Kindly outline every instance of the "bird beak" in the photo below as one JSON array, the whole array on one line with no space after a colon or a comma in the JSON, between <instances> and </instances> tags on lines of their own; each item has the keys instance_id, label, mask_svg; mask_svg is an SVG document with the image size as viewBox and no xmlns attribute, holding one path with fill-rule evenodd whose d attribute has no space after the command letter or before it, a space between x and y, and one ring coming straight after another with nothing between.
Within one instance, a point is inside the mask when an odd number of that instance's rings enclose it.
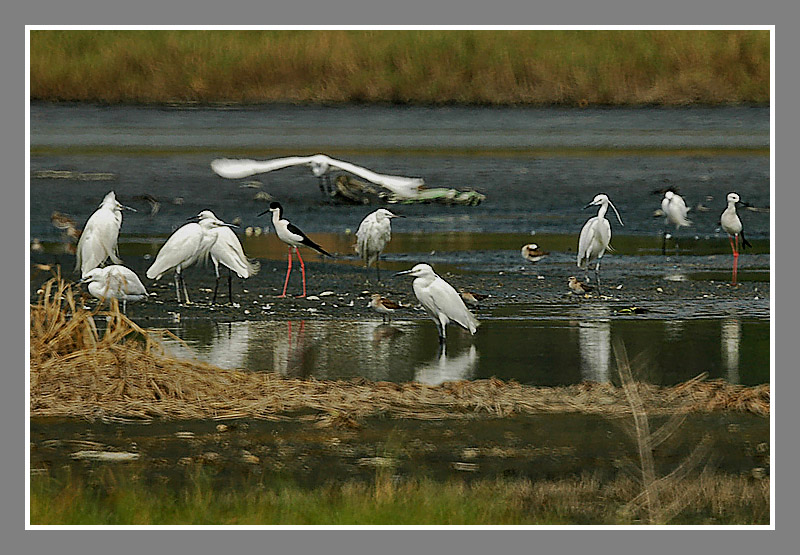
<instances>
[{"instance_id":1,"label":"bird beak","mask_svg":"<svg viewBox=\"0 0 800 555\"><path fill-rule=\"evenodd\" d=\"M413 269L409 269L409 270L398 272L394 275L397 276L409 274L413 271Z\"/></svg>"},{"instance_id":2,"label":"bird beak","mask_svg":"<svg viewBox=\"0 0 800 555\"><path fill-rule=\"evenodd\" d=\"M583 207L583 211L584 210L594 205L594 203L591 203L587 204L587 205Z\"/></svg>"},{"instance_id":3,"label":"bird beak","mask_svg":"<svg viewBox=\"0 0 800 555\"><path fill-rule=\"evenodd\" d=\"M91 278L87 276L87 277L83 278L77 282L79 283L77 284L83 284L88 282L91 281Z\"/></svg>"},{"instance_id":4,"label":"bird beak","mask_svg":"<svg viewBox=\"0 0 800 555\"><path fill-rule=\"evenodd\" d=\"M268 209L258 214L257 217L259 217L271 211L272 210Z\"/></svg>"},{"instance_id":5,"label":"bird beak","mask_svg":"<svg viewBox=\"0 0 800 555\"><path fill-rule=\"evenodd\" d=\"M392 214L391 218L403 218L407 217L405 215L393 214Z\"/></svg>"},{"instance_id":6,"label":"bird beak","mask_svg":"<svg viewBox=\"0 0 800 555\"><path fill-rule=\"evenodd\" d=\"M237 225L233 224L224 222L220 222L222 225L227 226L229 227L238 229L240 227Z\"/></svg>"},{"instance_id":7,"label":"bird beak","mask_svg":"<svg viewBox=\"0 0 800 555\"><path fill-rule=\"evenodd\" d=\"M134 212L138 212L137 210L131 207L126 206L124 205L120 205L122 209L128 210Z\"/></svg>"},{"instance_id":8,"label":"bird beak","mask_svg":"<svg viewBox=\"0 0 800 555\"><path fill-rule=\"evenodd\" d=\"M199 217L197 216L193 216L188 218L187 217L186 221L191 222L199 222Z\"/></svg>"},{"instance_id":9,"label":"bird beak","mask_svg":"<svg viewBox=\"0 0 800 555\"><path fill-rule=\"evenodd\" d=\"M753 206L749 203L743 201L739 201L738 203L737 201L737 205L744 207L751 207Z\"/></svg>"}]
</instances>

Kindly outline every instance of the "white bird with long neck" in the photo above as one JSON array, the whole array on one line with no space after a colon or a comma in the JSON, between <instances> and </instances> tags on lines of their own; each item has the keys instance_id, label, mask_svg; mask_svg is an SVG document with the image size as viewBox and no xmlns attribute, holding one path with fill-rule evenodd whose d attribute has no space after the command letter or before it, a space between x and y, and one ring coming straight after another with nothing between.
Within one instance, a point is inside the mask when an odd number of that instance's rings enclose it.
<instances>
[{"instance_id":1,"label":"white bird with long neck","mask_svg":"<svg viewBox=\"0 0 800 555\"><path fill-rule=\"evenodd\" d=\"M379 259L382 252L391 239L391 219L405 216L397 215L386 209L381 208L366 216L361 223L356 233L357 241L355 247L356 251L365 263L368 269L374 263L376 267L378 281L380 281Z\"/></svg>"},{"instance_id":2,"label":"white bird with long neck","mask_svg":"<svg viewBox=\"0 0 800 555\"><path fill-rule=\"evenodd\" d=\"M686 205L684 199L678 194L671 190L667 190L661 203L662 211L666 219L665 223L675 225L676 233L682 227L686 227L690 226L692 222L687 219L689 209ZM662 254L666 254L666 242L667 234L665 230L662 236ZM675 241L676 250L678 247L677 238Z\"/></svg>"},{"instance_id":3,"label":"white bird with long neck","mask_svg":"<svg viewBox=\"0 0 800 555\"><path fill-rule=\"evenodd\" d=\"M90 294L102 302L109 301L115 298L123 302L123 313L126 313L126 305L128 301L134 302L146 298L148 294L146 289L137 275L130 269L121 265L110 265L103 268L97 268L90 270L80 283L88 283L88 290Z\"/></svg>"},{"instance_id":4,"label":"white bird with long neck","mask_svg":"<svg viewBox=\"0 0 800 555\"><path fill-rule=\"evenodd\" d=\"M587 271L586 281L588 281L588 274L589 264L596 260L595 274L597 286L600 286L599 273L600 261L606 250L612 250L610 246L611 234L611 227L609 222L605 217L609 204L613 208L619 222L624 225L617 210L606 194L598 194L591 203L587 204L584 209L597 205L600 206L597 216L590 218L584 225L580 234L577 257L577 266Z\"/></svg>"},{"instance_id":5,"label":"white bird with long neck","mask_svg":"<svg viewBox=\"0 0 800 555\"><path fill-rule=\"evenodd\" d=\"M348 162L337 160L323 154L319 154L311 156L294 156L263 161L259 161L247 159L217 159L212 161L211 166L212 170L222 177L232 179L239 179L257 174L299 165L305 165L310 167L314 175L320 179L320 189L325 192L323 185L323 176L327 176L331 168L349 172L392 191L398 198L416 198L419 194L419 188L424 185L424 180L420 178L412 178L380 174Z\"/></svg>"},{"instance_id":6,"label":"white bird with long neck","mask_svg":"<svg viewBox=\"0 0 800 555\"><path fill-rule=\"evenodd\" d=\"M191 266L201 259L205 260L217 239L217 235L211 231L220 226L236 227L232 224L229 224L220 220L211 211L205 210L191 219L198 221L185 224L173 233L159 251L154 262L146 272L147 278L159 280L165 272L175 271L175 283L178 303L181 304L179 281L183 285L186 304L191 304L182 274L183 270Z\"/></svg>"},{"instance_id":7,"label":"white bird with long neck","mask_svg":"<svg viewBox=\"0 0 800 555\"><path fill-rule=\"evenodd\" d=\"M296 253L301 265L303 293L300 297L306 297L306 285L304 263L299 251L299 246L305 246L310 248L325 256L334 257L319 245L306 236L300 229L287 220L283 218L283 209L281 204L277 202L272 202L268 210L257 215L260 216L268 212L272 212L272 222L277 234L278 238L289 246L288 259L288 267L283 291L279 298L285 297L292 265L292 250Z\"/></svg>"},{"instance_id":8,"label":"white bird with long neck","mask_svg":"<svg viewBox=\"0 0 800 555\"><path fill-rule=\"evenodd\" d=\"M440 345L444 346L446 342L446 326L451 323L457 324L474 334L480 324L477 319L466 307L461 297L452 286L435 273L431 266L427 264L417 264L412 269L397 273L396 275L410 275L414 277L413 288L415 295L432 320L437 324Z\"/></svg>"},{"instance_id":9,"label":"white bird with long neck","mask_svg":"<svg viewBox=\"0 0 800 555\"><path fill-rule=\"evenodd\" d=\"M236 234L229 226L211 227L210 233L216 234L216 238L209 252L215 271L216 279L212 302L216 303L219 282L220 278L219 265L221 264L228 269L228 282L229 304L232 300L231 272L235 272L239 278L246 279L258 272L260 268L260 263L248 259ZM211 212L203 213L206 219Z\"/></svg>"},{"instance_id":10,"label":"white bird with long neck","mask_svg":"<svg viewBox=\"0 0 800 555\"><path fill-rule=\"evenodd\" d=\"M117 244L119 231L122 221L122 209L136 211L135 209L122 205L116 199L115 194L112 190L104 198L98 209L88 219L78 242L76 253L76 270L80 269L82 277L86 277L89 271L103 264L109 258L116 264L121 264L122 260L118 257L118 248Z\"/></svg>"},{"instance_id":11,"label":"white bird with long neck","mask_svg":"<svg viewBox=\"0 0 800 555\"><path fill-rule=\"evenodd\" d=\"M727 207L721 216L720 221L723 230L728 234L733 254L733 261L732 284L737 285L737 272L739 252L739 238L741 235L742 243L742 250L747 246L752 247L745 237L743 231L743 226L738 216L736 209L736 205L749 206L749 204L740 201L740 196L736 193L729 193L727 196Z\"/></svg>"}]
</instances>

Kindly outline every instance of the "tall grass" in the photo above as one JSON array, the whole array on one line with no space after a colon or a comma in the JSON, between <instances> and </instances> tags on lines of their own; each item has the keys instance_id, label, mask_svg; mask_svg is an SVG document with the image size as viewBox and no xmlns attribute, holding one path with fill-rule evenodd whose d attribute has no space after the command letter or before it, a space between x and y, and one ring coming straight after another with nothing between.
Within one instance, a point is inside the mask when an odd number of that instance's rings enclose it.
<instances>
[{"instance_id":1,"label":"tall grass","mask_svg":"<svg viewBox=\"0 0 800 555\"><path fill-rule=\"evenodd\" d=\"M406 104L460 103L494 105L517 104L606 105L769 102L769 31L640 31L478 31L70 31L42 30L31 32L30 53L31 98L35 100L143 103L184 102L294 102L301 103L384 102Z\"/></svg>"}]
</instances>

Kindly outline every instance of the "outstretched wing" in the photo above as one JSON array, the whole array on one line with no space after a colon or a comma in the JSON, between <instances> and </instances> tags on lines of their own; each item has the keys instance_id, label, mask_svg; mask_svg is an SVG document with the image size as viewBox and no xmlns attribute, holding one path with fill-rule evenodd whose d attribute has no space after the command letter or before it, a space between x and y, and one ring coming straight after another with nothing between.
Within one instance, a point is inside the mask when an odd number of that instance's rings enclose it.
<instances>
[{"instance_id":1,"label":"outstretched wing","mask_svg":"<svg viewBox=\"0 0 800 555\"><path fill-rule=\"evenodd\" d=\"M399 176L393 176L377 173L351 163L337 160L326 157L329 165L336 168L352 173L362 178L384 187L402 198L415 198L419 193L419 188L424 184L424 180L420 178L411 178Z\"/></svg>"},{"instance_id":2,"label":"outstretched wing","mask_svg":"<svg viewBox=\"0 0 800 555\"><path fill-rule=\"evenodd\" d=\"M232 179L238 179L254 175L297 165L308 164L312 159L312 157L303 157L294 156L263 161L259 161L248 159L216 159L211 162L211 167L213 171L222 177Z\"/></svg>"}]
</instances>

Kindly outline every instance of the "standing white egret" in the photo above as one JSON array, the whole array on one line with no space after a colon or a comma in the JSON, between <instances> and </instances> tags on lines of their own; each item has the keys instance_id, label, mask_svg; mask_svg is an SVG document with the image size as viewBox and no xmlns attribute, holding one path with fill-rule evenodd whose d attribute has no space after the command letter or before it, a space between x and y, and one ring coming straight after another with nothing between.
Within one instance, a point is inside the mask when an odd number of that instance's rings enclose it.
<instances>
[{"instance_id":1,"label":"standing white egret","mask_svg":"<svg viewBox=\"0 0 800 555\"><path fill-rule=\"evenodd\" d=\"M179 282L183 284L184 295L187 304L191 303L182 273L183 270L189 267L199 260L206 258L217 239L216 233L212 233L213 229L222 226L235 227L220 220L210 211L205 210L192 218L199 221L185 224L171 235L159 251L154 262L148 270L146 274L148 278L158 280L165 273L174 270L176 291L178 301L181 305Z\"/></svg>"},{"instance_id":2,"label":"standing white egret","mask_svg":"<svg viewBox=\"0 0 800 555\"><path fill-rule=\"evenodd\" d=\"M357 238L357 242L355 246L356 251L365 263L368 269L374 263L376 267L378 281L380 281L379 258L381 253L391 239L391 219L405 216L397 215L386 209L381 208L366 216L362 221L356 233Z\"/></svg>"},{"instance_id":3,"label":"standing white egret","mask_svg":"<svg viewBox=\"0 0 800 555\"><path fill-rule=\"evenodd\" d=\"M260 216L268 212L272 212L272 222L277 234L278 238L289 246L288 259L288 265L283 292L279 297L285 297L292 265L292 249L296 253L301 265L303 293L300 297L306 297L306 285L304 263L299 251L299 246L306 246L326 256L332 257L333 256L305 235L302 231L287 220L283 218L283 210L282 205L278 202L272 202L269 209L259 214Z\"/></svg>"},{"instance_id":4,"label":"standing white egret","mask_svg":"<svg viewBox=\"0 0 800 555\"><path fill-rule=\"evenodd\" d=\"M414 277L413 288L415 295L428 314L437 324L440 345L444 346L446 341L446 326L450 323L456 323L474 334L479 326L478 320L466 307L461 297L452 286L435 273L431 266L427 264L417 264L412 269L397 273L396 275L410 275Z\"/></svg>"},{"instance_id":5,"label":"standing white egret","mask_svg":"<svg viewBox=\"0 0 800 555\"><path fill-rule=\"evenodd\" d=\"M128 301L134 302L146 298L148 294L146 289L137 275L130 269L121 265L110 265L103 268L94 268L88 272L79 283L88 283L88 290L91 295L103 302L115 298L123 302L123 313L126 313L126 305Z\"/></svg>"},{"instance_id":6,"label":"standing white egret","mask_svg":"<svg viewBox=\"0 0 800 555\"><path fill-rule=\"evenodd\" d=\"M612 250L610 246L611 234L611 227L609 222L605 217L609 204L612 207L621 225L624 225L616 208L606 194L599 194L588 204L583 209L596 205L600 206L597 216L590 218L584 225L580 234L577 257L577 266L586 270L586 281L588 281L589 264L593 261L597 261L595 269L596 282L599 287L599 273L600 261L606 250Z\"/></svg>"},{"instance_id":7,"label":"standing white egret","mask_svg":"<svg viewBox=\"0 0 800 555\"><path fill-rule=\"evenodd\" d=\"M247 259L242 246L235 232L227 226L213 227L209 233L215 233L217 237L210 250L210 256L214 266L216 278L212 304L216 303L219 282L220 278L219 267L220 263L228 269L228 281L229 303L232 302L231 272L236 272L237 276L245 280L260 270L260 263Z\"/></svg>"},{"instance_id":8,"label":"standing white egret","mask_svg":"<svg viewBox=\"0 0 800 555\"><path fill-rule=\"evenodd\" d=\"M298 165L306 165L310 167L314 175L320 179L320 188L324 193L323 180L324 176L333 168L349 172L383 187L391 191L400 198L415 198L419 194L419 189L424 183L424 179L379 174L367 169L348 162L336 160L322 154L310 156L295 156L262 161L243 159L216 159L211 162L211 167L213 171L222 177L232 179L239 179L253 175Z\"/></svg>"},{"instance_id":9,"label":"standing white egret","mask_svg":"<svg viewBox=\"0 0 800 555\"><path fill-rule=\"evenodd\" d=\"M737 214L736 205L749 206L749 204L740 201L740 196L736 193L729 193L727 196L727 207L721 216L720 221L722 227L729 237L733 254L733 263L732 284L737 285L737 272L739 252L739 238L741 235L742 243L742 250L747 246L752 247L745 237L743 231L743 226Z\"/></svg>"},{"instance_id":10,"label":"standing white egret","mask_svg":"<svg viewBox=\"0 0 800 555\"><path fill-rule=\"evenodd\" d=\"M86 277L89 271L101 265L109 258L116 264L121 264L122 260L118 257L117 244L119 231L122 221L122 210L127 209L135 212L135 209L122 205L116 199L115 194L112 190L104 198L98 209L88 219L80 236L76 252L76 270L80 269L82 277Z\"/></svg>"},{"instance_id":11,"label":"standing white egret","mask_svg":"<svg viewBox=\"0 0 800 555\"><path fill-rule=\"evenodd\" d=\"M689 210L685 203L684 199L673 190L667 190L661 204L661 208L664 215L666 217L665 224L674 224L676 229L676 234L680 227L686 227L690 226L692 222L687 219L687 214ZM662 254L666 254L666 245L667 233L665 228L662 238ZM678 248L678 243L676 238L675 243L676 251Z\"/></svg>"}]
</instances>

